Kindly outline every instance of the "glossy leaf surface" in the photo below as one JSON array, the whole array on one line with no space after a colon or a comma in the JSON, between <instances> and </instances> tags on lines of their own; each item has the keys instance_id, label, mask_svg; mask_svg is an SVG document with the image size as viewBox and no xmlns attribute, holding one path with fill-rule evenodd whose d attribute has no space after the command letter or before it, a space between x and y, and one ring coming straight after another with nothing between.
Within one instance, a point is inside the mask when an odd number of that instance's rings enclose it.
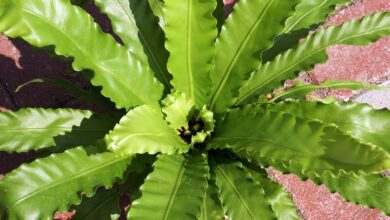
<instances>
[{"instance_id":1,"label":"glossy leaf surface","mask_svg":"<svg viewBox=\"0 0 390 220\"><path fill-rule=\"evenodd\" d=\"M65 109L53 109L27 108L15 112L9 111L0 113L0 150L10 152L25 152L33 150L38 150L50 147L72 147L81 144L90 144L98 139L103 137L106 132L111 129L116 121L116 116L107 116L109 117L95 115L90 111L85 110ZM77 137L83 137L80 139Z\"/></svg>"},{"instance_id":2,"label":"glossy leaf surface","mask_svg":"<svg viewBox=\"0 0 390 220\"><path fill-rule=\"evenodd\" d=\"M325 21L328 15L329 15L335 11L336 5L343 4L351 2L351 0L302 0L295 8L295 12L285 21L285 25L281 35L276 38L273 47L266 51L262 56L262 61L264 62L269 61L273 59L279 54L289 49L296 47L301 39L307 36L309 32L317 27Z\"/></svg>"},{"instance_id":3,"label":"glossy leaf surface","mask_svg":"<svg viewBox=\"0 0 390 220\"><path fill-rule=\"evenodd\" d=\"M301 219L297 213L297 209L289 193L284 189L282 185L280 185L269 178L265 170L248 170L251 174L252 178L259 183L260 187L264 190L266 197L271 205L271 207L276 216L278 220L297 220Z\"/></svg>"},{"instance_id":4,"label":"glossy leaf surface","mask_svg":"<svg viewBox=\"0 0 390 220\"><path fill-rule=\"evenodd\" d=\"M142 153L154 154L159 152L167 154L180 153L184 153L188 151L189 147L167 123L163 118L163 115L159 108L145 105L136 108L128 112L105 138L109 150L110 150L119 154L144 154Z\"/></svg>"},{"instance_id":5,"label":"glossy leaf surface","mask_svg":"<svg viewBox=\"0 0 390 220\"><path fill-rule=\"evenodd\" d=\"M217 37L217 32L216 28L217 22L212 14L217 5L217 1L191 0L165 0L164 10L164 14L167 24L164 28L167 38L165 46L170 53L168 64L168 69L173 76L172 84L175 89L186 94L197 106L201 107L207 104L209 95L211 89L210 76L210 72L213 66L211 61L215 54L214 45L215 38Z\"/></svg>"},{"instance_id":6,"label":"glossy leaf surface","mask_svg":"<svg viewBox=\"0 0 390 220\"><path fill-rule=\"evenodd\" d=\"M247 171L245 171L241 163L236 161L220 157L217 157L212 167L213 172L216 174L216 184L219 190L219 195L224 209L230 220L249 219L275 219L275 216L265 195L260 186L255 182Z\"/></svg>"},{"instance_id":7,"label":"glossy leaf surface","mask_svg":"<svg viewBox=\"0 0 390 220\"><path fill-rule=\"evenodd\" d=\"M168 54L164 47L165 36L158 24L158 18L154 16L149 4L147 0L116 0L112 1L100 0L95 0L95 2L100 9L109 16L114 30L124 43L127 48L141 60L145 64L150 64L150 68L154 71L155 75L165 86L169 88L170 84L169 82L171 77L167 70L166 65ZM157 0L151 2L157 5Z\"/></svg>"},{"instance_id":8,"label":"glossy leaf surface","mask_svg":"<svg viewBox=\"0 0 390 220\"><path fill-rule=\"evenodd\" d=\"M71 5L70 1L54 0L48 2L44 0L33 0L29 1L19 0L8 0L0 2L0 14L1 20L0 27L0 31L11 37L20 37L35 46L42 47L55 45L55 52L60 55L74 58L73 68L78 71L85 69L93 70L95 74L91 81L94 86L103 86L102 94L115 102L118 108L129 108L138 105L148 103L154 103L158 101L162 94L163 87L154 77L148 66L120 45L109 35L102 32L90 16L79 7Z\"/></svg>"},{"instance_id":9,"label":"glossy leaf surface","mask_svg":"<svg viewBox=\"0 0 390 220\"><path fill-rule=\"evenodd\" d=\"M250 73L259 65L261 52L271 46L274 38L283 28L282 21L288 17L289 12L293 11L295 5L299 2L296 0L240 0L234 7L234 9L225 22L216 43L215 69L211 75L213 83L213 89L211 99L211 109L218 113L224 112L226 108L233 104L239 89L249 77Z\"/></svg>"},{"instance_id":10,"label":"glossy leaf surface","mask_svg":"<svg viewBox=\"0 0 390 220\"><path fill-rule=\"evenodd\" d=\"M390 152L390 139L387 138L390 131L390 113L387 109L377 110L369 105L356 103L340 103L336 102L329 104L324 104L317 102L295 101L290 102L286 102L273 105L266 105L265 108L272 111L284 112L314 120L319 120L326 124L336 124L340 130L350 133L355 138L365 142L374 144L382 148L389 154Z\"/></svg>"},{"instance_id":11,"label":"glossy leaf surface","mask_svg":"<svg viewBox=\"0 0 390 220\"><path fill-rule=\"evenodd\" d=\"M179 129L183 127L188 129L188 118L191 111L195 106L194 102L193 101L188 99L184 93L175 93L168 95L162 102L163 108L162 106L162 111L165 115L165 119L169 124L169 126L175 130Z\"/></svg>"},{"instance_id":12,"label":"glossy leaf surface","mask_svg":"<svg viewBox=\"0 0 390 220\"><path fill-rule=\"evenodd\" d=\"M154 170L146 179L145 183L141 187L142 197L134 201L128 215L128 219L140 220L171 219L196 219L200 214L201 206L206 194L207 184L207 180L209 176L209 169L207 163L207 159L205 154L197 153L193 153L186 156L176 154L172 155L160 155L154 165Z\"/></svg>"},{"instance_id":13,"label":"glossy leaf surface","mask_svg":"<svg viewBox=\"0 0 390 220\"><path fill-rule=\"evenodd\" d=\"M119 157L112 153L102 153L94 148L84 148L78 147L59 154L54 154L46 158L38 159L30 164L23 165L6 176L0 183L0 208L1 218L10 220L29 219L33 219L52 220L55 210L67 210L71 204L79 204L81 200L79 192L82 192L89 197L93 195L97 186L102 186L109 187L117 178L121 178L128 165L131 161L131 156L125 156Z\"/></svg>"},{"instance_id":14,"label":"glossy leaf surface","mask_svg":"<svg viewBox=\"0 0 390 220\"><path fill-rule=\"evenodd\" d=\"M361 20L355 20L347 22L340 26L331 26L306 38L303 43L293 50L289 50L282 54L276 57L274 61L265 63L256 70L253 77L246 86L240 90L240 95L235 105L253 102L253 98L255 98L259 95L269 92L281 85L281 82L295 76L300 71L305 70L309 70L317 63L321 63L327 61L326 47L336 44L366 45L382 37L390 34L390 13L385 12L383 13L378 13L365 17Z\"/></svg>"},{"instance_id":15,"label":"glossy leaf surface","mask_svg":"<svg viewBox=\"0 0 390 220\"><path fill-rule=\"evenodd\" d=\"M208 144L208 148L228 148L234 151L246 151L252 154L253 158L263 157L278 161L296 161L301 164L304 171L312 171L317 173L321 173L327 170L337 173L341 170L358 172L362 171L369 172L379 172L390 167L390 160L384 151L373 146L361 143L347 134L342 132L335 127L329 126L325 126L321 123L317 121L313 121L287 114L261 110L255 107L248 106L244 108L232 110L221 124L217 125L215 130L214 137Z\"/></svg>"}]
</instances>

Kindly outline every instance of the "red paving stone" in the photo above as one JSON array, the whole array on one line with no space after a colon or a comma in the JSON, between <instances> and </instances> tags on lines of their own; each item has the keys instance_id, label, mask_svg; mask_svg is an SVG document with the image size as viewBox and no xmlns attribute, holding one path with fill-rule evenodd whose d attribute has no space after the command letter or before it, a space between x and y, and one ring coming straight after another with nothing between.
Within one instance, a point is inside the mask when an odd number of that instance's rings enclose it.
<instances>
[{"instance_id":1,"label":"red paving stone","mask_svg":"<svg viewBox=\"0 0 390 220\"><path fill-rule=\"evenodd\" d=\"M311 72L312 79L317 83L330 79L347 80L355 80L373 83L381 83L390 73L390 37L380 39L380 40L369 46L352 46L338 45L328 48L329 60L324 64L316 65L315 69ZM317 186L310 181L302 181L294 175L282 175L278 172L275 176L278 182L282 184L291 194L300 212L305 219L322 220L379 220L390 219L381 214L379 210L365 208L343 201L340 195L336 193L330 193L324 185ZM326 25L337 24L353 19L358 19L365 15L381 11L390 11L390 0L362 0L356 2L350 7L341 9L334 15L329 18ZM337 95L349 96L353 93L347 92L343 92L339 94L335 93Z\"/></svg>"},{"instance_id":2,"label":"red paving stone","mask_svg":"<svg viewBox=\"0 0 390 220\"><path fill-rule=\"evenodd\" d=\"M390 73L390 37L379 40L379 41L368 47L358 47L337 45L328 49L329 61L324 64L317 65L312 73L312 77L316 83L329 79L348 79L359 80L367 82L378 82ZM283 175L279 173L273 173L274 178L283 185L291 194L300 212L305 219L322 220L353 220L375 220L390 219L380 214L378 210L363 208L363 207L342 201L341 197L337 194L333 194L328 191L325 186L316 186L310 181L302 181L293 175ZM24 82L34 76L50 76L47 74L57 74L63 69L67 67L66 63L55 61L43 53L34 51L24 44L14 46L15 42L9 41L5 36L0 36L0 57L3 61L0 70L0 78L9 83L13 83L10 90L14 89L16 84ZM359 18L364 15L379 11L390 11L390 0L357 0L355 4L347 8L342 9L328 19L327 25L332 24L339 24L347 20ZM48 102L39 103L39 97L47 97L47 92L51 93L50 97L63 97L62 91L53 91L52 89L35 87L35 90L31 89L27 91L25 95L21 95L15 98L16 102L22 106L38 105L43 106L55 106L59 100L51 100ZM0 86L0 106L15 108L8 98L4 97L4 88ZM235 0L224 0L226 4L232 4ZM5 158L4 154L0 154L0 160ZM40 63L42 68L33 67ZM13 165L8 168L4 168L8 171ZM24 99L32 100L24 102ZM0 181L2 176L0 173Z\"/></svg>"},{"instance_id":3,"label":"red paving stone","mask_svg":"<svg viewBox=\"0 0 390 220\"><path fill-rule=\"evenodd\" d=\"M354 46L338 45L330 47L327 51L329 56L329 59L327 63L317 65L314 70L312 75L317 83L321 82L328 79L349 80L354 80L373 83L380 81L385 76L390 74L390 36L379 40L371 46L358 47Z\"/></svg>"},{"instance_id":4,"label":"red paving stone","mask_svg":"<svg viewBox=\"0 0 390 220\"><path fill-rule=\"evenodd\" d=\"M327 79L337 79L341 80L348 79L374 83L389 74L390 66L390 37L381 39L369 46L360 46L336 45L328 48L327 51L330 59L324 64L320 64L315 67L312 75L317 82L321 82ZM360 19L362 16L371 14L375 12L390 11L390 0L360 0L346 8L341 9L335 14L329 17L325 26L333 24L334 25L338 25L343 22L355 19Z\"/></svg>"},{"instance_id":5,"label":"red paving stone","mask_svg":"<svg viewBox=\"0 0 390 220\"><path fill-rule=\"evenodd\" d=\"M14 60L16 67L21 68L19 61L20 56L21 56L20 52L15 46L6 36L2 35L0 35L0 55L7 57L13 60Z\"/></svg>"},{"instance_id":6,"label":"red paving stone","mask_svg":"<svg viewBox=\"0 0 390 220\"><path fill-rule=\"evenodd\" d=\"M337 193L330 193L324 185L317 186L311 181L301 181L296 175L284 175L274 170L270 172L272 177L278 182L282 184L292 195L292 199L296 204L302 217L307 220L386 220L390 219L381 214L379 210L375 209L369 209L343 201L341 196Z\"/></svg>"}]
</instances>

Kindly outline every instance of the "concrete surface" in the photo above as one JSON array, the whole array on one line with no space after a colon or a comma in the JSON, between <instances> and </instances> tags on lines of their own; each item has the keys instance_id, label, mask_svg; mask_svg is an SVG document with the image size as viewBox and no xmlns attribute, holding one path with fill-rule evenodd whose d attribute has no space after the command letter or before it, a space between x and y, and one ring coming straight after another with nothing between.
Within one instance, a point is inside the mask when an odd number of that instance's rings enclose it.
<instances>
[{"instance_id":1,"label":"concrete surface","mask_svg":"<svg viewBox=\"0 0 390 220\"><path fill-rule=\"evenodd\" d=\"M355 101L362 103L366 103L370 104L376 108L379 109L386 108L390 110L390 81L388 81L381 84L382 87L387 87L383 90L376 90L367 92L360 95L355 98Z\"/></svg>"},{"instance_id":2,"label":"concrete surface","mask_svg":"<svg viewBox=\"0 0 390 220\"><path fill-rule=\"evenodd\" d=\"M44 52L32 48L23 42L9 39L0 35L0 106L12 109L17 109L21 107L70 107L80 105L61 90L44 85L36 85L28 87L16 95L13 91L18 85L36 77L62 77L69 69L69 62L51 57ZM313 83L318 83L328 79L341 79L360 80L366 82L390 85L387 81L390 71L390 37L382 39L370 46L364 47L358 47L338 45L328 48L329 60L324 64L320 64L309 74ZM304 219L323 220L349 220L377 220L390 219L384 216L376 209L369 209L343 201L339 195L329 193L325 186L316 186L310 181L302 181L293 175L283 175L274 171L271 175L291 193L300 213ZM379 11L390 11L390 0L357 0L350 7L342 8L334 15L330 17L325 25L338 24L351 19L359 18L364 15ZM389 93L383 91L366 93L359 96L348 91L328 91L325 95L334 94L343 99L349 99L353 94L357 101L369 102L378 107L389 106ZM21 155L0 153L0 180L3 174L13 169L23 162L31 161L35 154L25 154ZM89 4L87 8L100 23L104 31L111 33L111 28L105 16L95 12L93 5ZM57 217L65 219L72 215L71 213L57 213ZM76 77L75 81L85 87L84 81ZM233 0L224 0L228 4L233 5Z\"/></svg>"}]
</instances>

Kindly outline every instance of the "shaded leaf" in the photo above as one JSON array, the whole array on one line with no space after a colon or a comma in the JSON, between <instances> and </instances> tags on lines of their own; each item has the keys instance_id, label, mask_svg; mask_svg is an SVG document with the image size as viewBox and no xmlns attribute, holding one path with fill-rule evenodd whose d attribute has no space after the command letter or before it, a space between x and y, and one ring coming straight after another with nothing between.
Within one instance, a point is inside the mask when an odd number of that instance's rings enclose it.
<instances>
[{"instance_id":1,"label":"shaded leaf","mask_svg":"<svg viewBox=\"0 0 390 220\"><path fill-rule=\"evenodd\" d=\"M261 188L264 190L266 198L267 198L271 205L271 207L276 216L278 220L297 220L301 219L297 213L297 209L294 203L291 198L290 194L280 185L269 178L265 170L261 169L256 169L246 168L251 174L253 179L259 183Z\"/></svg>"},{"instance_id":2,"label":"shaded leaf","mask_svg":"<svg viewBox=\"0 0 390 220\"><path fill-rule=\"evenodd\" d=\"M132 201L136 198L139 198L140 194L139 189L147 175L147 174L151 172L151 167L147 163L151 161L152 163L154 157L150 157L143 155L138 155L132 159L131 166L129 166L126 172L129 172L129 174L125 175L124 180L112 189L99 189L95 195L90 198L86 198L79 206L75 206L76 212L74 219L92 220L101 219L113 219L114 216L119 216L119 213L121 213L120 206L120 202L121 196L130 195L130 201Z\"/></svg>"},{"instance_id":3,"label":"shaded leaf","mask_svg":"<svg viewBox=\"0 0 390 220\"><path fill-rule=\"evenodd\" d=\"M55 45L55 52L59 55L74 57L73 68L78 71L85 69L93 70L95 74L91 81L94 86L103 86L101 93L116 103L117 108L129 108L138 105L148 103L155 103L161 98L163 87L154 77L149 68L133 54L115 42L111 36L102 32L98 26L88 14L79 7L71 5L70 1L55 0L51 1L41 0L33 0L29 1L19 0L5 0L0 2L0 14L1 20L0 27L0 31L6 35L12 37L20 37L35 46L43 47Z\"/></svg>"},{"instance_id":4,"label":"shaded leaf","mask_svg":"<svg viewBox=\"0 0 390 220\"><path fill-rule=\"evenodd\" d=\"M157 107L145 106L140 106L128 112L105 138L109 150L121 154L144 154L142 153L154 154L159 152L167 154L180 153L188 152L189 147L167 123L163 118L162 112Z\"/></svg>"},{"instance_id":5,"label":"shaded leaf","mask_svg":"<svg viewBox=\"0 0 390 220\"><path fill-rule=\"evenodd\" d=\"M215 55L214 42L217 36L216 21L212 14L217 5L215 0L210 1L198 0L165 0L164 10L164 14L167 24L164 28L167 39L165 45L170 54L168 61L168 70L173 76L172 84L176 90L185 93L187 97L191 99L199 108L207 104L209 95L211 89L210 72L213 68L212 59Z\"/></svg>"},{"instance_id":6,"label":"shaded leaf","mask_svg":"<svg viewBox=\"0 0 390 220\"><path fill-rule=\"evenodd\" d=\"M36 160L30 164L23 165L5 176L0 183L0 218L9 220L34 219L51 220L55 211L59 210L63 211L68 209L71 204L79 204L81 201L80 191L88 197L90 197L95 193L95 189L99 186L110 187L117 178L121 178L131 160L131 156L118 156L114 153L102 152L96 148L84 148L78 147L59 154L54 154L46 158Z\"/></svg>"},{"instance_id":7,"label":"shaded leaf","mask_svg":"<svg viewBox=\"0 0 390 220\"><path fill-rule=\"evenodd\" d=\"M222 25L223 25L225 20L225 16L226 10L225 5L223 0L215 0L217 1L217 5L215 11L214 9L213 15L216 19L217 21L217 25L218 33L220 33Z\"/></svg>"},{"instance_id":8,"label":"shaded leaf","mask_svg":"<svg viewBox=\"0 0 390 220\"><path fill-rule=\"evenodd\" d=\"M309 31L314 29L324 22L329 15L334 12L337 4L342 4L349 3L351 0L303 0L295 8L295 13L286 20L284 28L281 35L276 38L273 47L266 51L262 55L262 59L263 63L269 61L273 60L277 55L289 49L296 47L301 39L305 37L309 34Z\"/></svg>"},{"instance_id":9,"label":"shaded leaf","mask_svg":"<svg viewBox=\"0 0 390 220\"><path fill-rule=\"evenodd\" d=\"M142 197L134 201L128 215L128 219L140 219L144 220L167 219L197 219L200 213L202 202L204 200L207 187L207 180L209 176L206 154L194 153L187 156L177 155L160 155L154 165L154 170L146 179L145 183L141 186Z\"/></svg>"},{"instance_id":10,"label":"shaded leaf","mask_svg":"<svg viewBox=\"0 0 390 220\"><path fill-rule=\"evenodd\" d=\"M293 77L300 71L305 70L310 70L315 64L327 61L326 47L336 44L366 45L382 37L390 34L390 13L385 12L383 13L378 13L364 17L362 20L355 20L347 22L340 26L332 26L307 37L303 43L293 50L289 50L282 54L276 57L274 61L263 64L255 71L254 75L245 87L240 90L240 95L235 105L240 105L253 102L260 95L271 91L280 86L280 82Z\"/></svg>"},{"instance_id":11,"label":"shaded leaf","mask_svg":"<svg viewBox=\"0 0 390 220\"><path fill-rule=\"evenodd\" d=\"M164 47L165 36L158 24L158 18L154 16L148 1L144 0L117 0L113 1L99 0L95 0L96 5L105 13L109 16L114 30L124 43L127 48L141 60L145 64L149 63L156 76L167 88L171 87L169 82L171 77L166 68L166 63L169 55L168 54ZM156 4L161 0L149 0L155 8L159 5Z\"/></svg>"},{"instance_id":12,"label":"shaded leaf","mask_svg":"<svg viewBox=\"0 0 390 220\"><path fill-rule=\"evenodd\" d=\"M299 0L240 0L234 7L232 14L228 17L223 26L220 34L216 42L215 68L211 75L213 86L210 107L215 113L221 113L233 104L238 94L239 89L249 77L251 72L254 71L261 61L260 56L261 52L271 46L274 38L278 32L283 30L282 21L288 17L289 13L293 11L295 6Z\"/></svg>"},{"instance_id":13,"label":"shaded leaf","mask_svg":"<svg viewBox=\"0 0 390 220\"><path fill-rule=\"evenodd\" d=\"M80 205L76 207L76 215L71 219L80 220L88 220L105 219L109 219L113 215L117 215L120 213L119 204L119 199L120 193L115 189L109 189L105 190L99 190L93 197L89 198L84 201Z\"/></svg>"},{"instance_id":14,"label":"shaded leaf","mask_svg":"<svg viewBox=\"0 0 390 220\"><path fill-rule=\"evenodd\" d=\"M17 87L16 91L14 92L18 92L26 86L35 83L44 83L58 87L63 89L70 95L75 98L80 99L88 103L93 104L94 104L106 107L114 107L114 104L108 99L104 97L92 90L88 91L81 88L77 86L73 83L69 81L61 79L36 78L36 79L31 80Z\"/></svg>"},{"instance_id":15,"label":"shaded leaf","mask_svg":"<svg viewBox=\"0 0 390 220\"><path fill-rule=\"evenodd\" d=\"M215 161L211 167L216 176L216 184L219 189L219 195L224 209L230 220L243 219L277 219L271 209L270 204L266 198L264 193L259 185L254 181L249 173L245 171L241 163L228 158L219 156L220 157L214 157Z\"/></svg>"},{"instance_id":16,"label":"shaded leaf","mask_svg":"<svg viewBox=\"0 0 390 220\"><path fill-rule=\"evenodd\" d=\"M201 210L201 214L199 218L197 219L202 220L223 220L225 219L225 215L218 197L218 189L215 184L215 179L213 182L209 182L208 188L206 194L206 196L203 202Z\"/></svg>"},{"instance_id":17,"label":"shaded leaf","mask_svg":"<svg viewBox=\"0 0 390 220\"><path fill-rule=\"evenodd\" d=\"M150 7L153 12L153 14L159 18L159 24L162 29L166 24L166 22L164 16L163 8L164 4L163 0L148 0Z\"/></svg>"}]
</instances>

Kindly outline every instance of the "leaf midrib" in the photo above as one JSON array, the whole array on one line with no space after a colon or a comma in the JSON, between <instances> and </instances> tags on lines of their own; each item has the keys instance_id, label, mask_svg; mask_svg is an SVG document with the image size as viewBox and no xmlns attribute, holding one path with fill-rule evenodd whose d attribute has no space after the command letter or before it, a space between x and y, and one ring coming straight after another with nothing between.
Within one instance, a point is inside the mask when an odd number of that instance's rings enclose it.
<instances>
[{"instance_id":1,"label":"leaf midrib","mask_svg":"<svg viewBox=\"0 0 390 220\"><path fill-rule=\"evenodd\" d=\"M371 191L370 193L373 193L380 197L383 195L383 192L376 189L376 187L378 184L382 184L381 181L378 180L378 181L371 185L372 184L365 184L355 178L350 177L352 176L345 175L341 177L338 178L342 178L349 179L348 181L354 182L354 186L355 184L365 189L367 189ZM385 178L388 178L389 181L390 179L389 177L382 177L384 178L380 180L385 180ZM368 197L368 194L363 195L366 197ZM379 175L381 174L377 174L375 175Z\"/></svg>"},{"instance_id":2,"label":"leaf midrib","mask_svg":"<svg viewBox=\"0 0 390 220\"><path fill-rule=\"evenodd\" d=\"M170 195L167 206L165 208L164 213L162 219L164 220L168 220L168 217L173 205L173 201L177 194L179 189L179 187L185 171L184 166L184 161L183 161L180 166L180 167L179 171L177 175L174 183L175 183Z\"/></svg>"},{"instance_id":3,"label":"leaf midrib","mask_svg":"<svg viewBox=\"0 0 390 220\"><path fill-rule=\"evenodd\" d=\"M137 26L135 21L131 15L132 14L130 10L126 7L125 3L123 3L123 0L118 0L116 1L124 11L128 19L138 31L140 37L142 42L144 42L144 44L141 43L141 46L144 46L147 51L148 54L150 54L150 57L155 66L156 66L160 76L161 76L163 80L166 85L170 85L169 80L166 75L164 71L162 69L158 61L157 60L156 56L150 46L143 32ZM142 0L145 1L147 0Z\"/></svg>"},{"instance_id":4,"label":"leaf midrib","mask_svg":"<svg viewBox=\"0 0 390 220\"><path fill-rule=\"evenodd\" d=\"M287 89L287 90L275 96L269 101L267 102L271 103L285 96L291 95L292 94L301 92L309 90L327 88L331 89L339 87L346 87L356 85L352 82L339 82L329 85L324 85L318 84L320 85L313 84L300 86L291 88L292 89Z\"/></svg>"},{"instance_id":5,"label":"leaf midrib","mask_svg":"<svg viewBox=\"0 0 390 220\"><path fill-rule=\"evenodd\" d=\"M110 73L111 76L115 78L118 83L123 85L123 87L127 88L133 95L137 97L144 103L149 103L149 101L145 100L144 97L140 96L136 92L132 90L132 87L127 84L115 74L113 70L105 65L101 64L90 57L93 57L91 56L90 56L78 45L76 41L65 32L64 33L61 29L57 29L57 27L56 26L51 24L45 17L32 11L26 9L26 8L22 7L21 10L41 20L45 23L52 27L52 28L56 30L68 39L84 56L85 58L90 60L97 68L104 71L101 72ZM97 77L95 76L92 78L94 79Z\"/></svg>"},{"instance_id":6,"label":"leaf midrib","mask_svg":"<svg viewBox=\"0 0 390 220\"><path fill-rule=\"evenodd\" d=\"M213 109L219 96L223 89L230 75L235 63L236 63L239 58L239 55L245 47L248 42L249 42L249 38L254 32L256 28L263 20L265 14L268 10L271 4L274 0L270 0L264 8L264 10L260 13L255 22L250 29L250 31L245 35L244 39L240 44L236 52L233 57L233 59L229 62L227 70L223 75L223 76L215 91L211 97L210 108Z\"/></svg>"},{"instance_id":7,"label":"leaf midrib","mask_svg":"<svg viewBox=\"0 0 390 220\"><path fill-rule=\"evenodd\" d=\"M287 33L291 31L296 27L294 26L296 26L309 14L315 10L318 10L316 9L320 8L328 2L330 0L326 0L322 2L322 3L315 7L311 9L304 14L298 19L288 28L282 33Z\"/></svg>"},{"instance_id":8,"label":"leaf midrib","mask_svg":"<svg viewBox=\"0 0 390 220\"><path fill-rule=\"evenodd\" d=\"M103 167L108 167L120 161L129 159L132 155L124 155L126 156L121 156L113 160L107 162L99 166L100 165L95 165L89 169L87 169L75 175L69 177L69 178L65 177L62 179L52 184L49 184L44 186L40 186L40 188L32 192L29 192L17 200L3 211L3 214L5 214L13 207L19 203L24 201L32 197L37 194L47 190L51 188L53 188L64 183L71 182L76 179L80 178L85 175L87 175L90 173L96 172L96 171L105 168Z\"/></svg>"},{"instance_id":9,"label":"leaf midrib","mask_svg":"<svg viewBox=\"0 0 390 220\"><path fill-rule=\"evenodd\" d=\"M351 161L342 161L336 158L330 157L325 154L316 159L320 160L318 161L323 161L327 163L330 162L334 163L332 164L337 164L340 166L338 167L343 166L350 167L349 170L360 171L364 168L368 168L371 169L381 167L383 167L383 163L387 160L386 159L390 160L389 158L383 157L379 159L376 159L376 161L368 163L363 164L359 163L354 163Z\"/></svg>"},{"instance_id":10,"label":"leaf midrib","mask_svg":"<svg viewBox=\"0 0 390 220\"><path fill-rule=\"evenodd\" d=\"M188 82L189 86L189 96L196 104L197 102L195 99L193 80L192 62L192 56L191 51L192 53L191 46L192 41L191 38L191 34L192 28L191 24L192 12L192 0L188 0L188 6L187 21L187 25L186 32L187 30L186 36L187 40L186 44L187 50L186 49L187 57L187 61L186 59L187 65Z\"/></svg>"},{"instance_id":11,"label":"leaf midrib","mask_svg":"<svg viewBox=\"0 0 390 220\"><path fill-rule=\"evenodd\" d=\"M247 211L252 218L252 219L256 219L256 218L255 214L251 211L248 205L235 185L228 176L225 172L221 167L217 165L217 169L222 175L225 179L225 180L230 186L233 190L241 202L241 203Z\"/></svg>"},{"instance_id":12,"label":"leaf midrib","mask_svg":"<svg viewBox=\"0 0 390 220\"><path fill-rule=\"evenodd\" d=\"M292 64L288 67L283 69L277 73L268 78L267 80L261 81L261 83L255 86L251 89L247 91L244 95L237 99L236 104L237 105L239 105L243 103L246 99L254 94L260 88L274 80L276 78L288 71L308 58L326 49L328 46L336 44L341 44L345 41L347 41L350 39L366 35L370 35L372 33L383 30L388 29L390 29L390 27L382 27L384 28L380 28L372 30L371 31L358 34L341 39L334 42L329 43L325 46L317 49L302 58L293 64ZM262 71L259 71L259 72L255 74L262 74ZM271 62L269 62L270 66Z\"/></svg>"},{"instance_id":13,"label":"leaf midrib","mask_svg":"<svg viewBox=\"0 0 390 220\"><path fill-rule=\"evenodd\" d=\"M93 215L95 211L99 209L101 207L105 207L103 206L109 202L111 202L111 199L117 196L118 196L118 192L114 191L112 193L105 197L104 196L104 200L96 206L87 212L85 216L84 215L83 219L87 219L89 216ZM119 211L119 206L118 209ZM79 215L78 217L80 217Z\"/></svg>"},{"instance_id":14,"label":"leaf midrib","mask_svg":"<svg viewBox=\"0 0 390 220\"><path fill-rule=\"evenodd\" d=\"M217 137L213 138L213 140L218 141L218 139L223 141L224 140L252 140L256 141L265 142L272 145L278 146L282 149L289 149L294 152L297 152L299 156L300 155L311 156L316 156L314 155L307 154L311 152L307 152L301 151L305 149L307 148L302 149L302 150L298 150L295 148L291 148L290 145L287 144L285 145L273 142L273 139L261 138L252 137L238 136L230 136L228 137ZM249 149L244 149L247 150ZM253 151L252 149L251 151Z\"/></svg>"},{"instance_id":15,"label":"leaf midrib","mask_svg":"<svg viewBox=\"0 0 390 220\"><path fill-rule=\"evenodd\" d=\"M206 192L206 196L203 200L201 209L201 213L199 219L202 220L208 220L207 210L208 212L206 200L207 200L207 190Z\"/></svg>"}]
</instances>

